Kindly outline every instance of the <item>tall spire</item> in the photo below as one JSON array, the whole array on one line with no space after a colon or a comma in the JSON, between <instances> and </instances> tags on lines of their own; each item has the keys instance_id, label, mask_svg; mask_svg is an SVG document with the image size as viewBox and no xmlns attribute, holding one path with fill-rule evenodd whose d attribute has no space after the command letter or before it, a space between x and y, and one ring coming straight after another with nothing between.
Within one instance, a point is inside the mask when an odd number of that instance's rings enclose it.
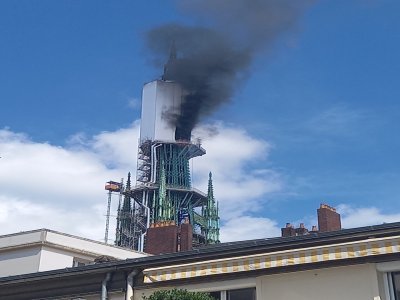
<instances>
[{"instance_id":1,"label":"tall spire","mask_svg":"<svg viewBox=\"0 0 400 300\"><path fill-rule=\"evenodd\" d=\"M172 40L172 41L170 49L169 62L173 61L177 59L177 51L176 47L175 40Z\"/></svg>"},{"instance_id":2,"label":"tall spire","mask_svg":"<svg viewBox=\"0 0 400 300\"><path fill-rule=\"evenodd\" d=\"M127 189L122 195L130 197L131 204L125 201L126 208L129 206L131 218L127 222L131 220L132 226L128 228L121 225L133 240L136 249L145 249L151 246L149 234L155 231L160 236L154 240L156 244L162 240L169 240L174 241L175 237L164 237L164 227L171 226L179 227L176 232L176 240L182 244L182 248L168 250L173 252L179 249L190 249L184 245L186 234L181 232L179 228L183 226L183 231L187 231L187 244L194 247L198 247L208 244L208 240L213 243L218 241L218 215L211 184L209 196L192 187L190 175L190 160L206 153L199 143L191 143L191 126L184 122L176 122L176 126L171 126L171 118L181 118L185 114L179 109L185 102L185 98L190 94L181 83L182 76L181 71L185 56L175 46L175 42L170 39L169 49L165 49L165 65L163 77L145 85L143 91L143 102L149 105L143 105L138 157L136 184L127 183ZM161 119L156 116L156 110L161 107L172 115ZM123 216L123 208L121 203L121 216ZM210 231L210 235L205 234Z\"/></svg>"},{"instance_id":3,"label":"tall spire","mask_svg":"<svg viewBox=\"0 0 400 300\"><path fill-rule=\"evenodd\" d=\"M176 71L177 51L174 40L172 40L170 49L169 56L167 63L164 66L164 73L162 77L163 80L173 80L175 79Z\"/></svg>"}]
</instances>

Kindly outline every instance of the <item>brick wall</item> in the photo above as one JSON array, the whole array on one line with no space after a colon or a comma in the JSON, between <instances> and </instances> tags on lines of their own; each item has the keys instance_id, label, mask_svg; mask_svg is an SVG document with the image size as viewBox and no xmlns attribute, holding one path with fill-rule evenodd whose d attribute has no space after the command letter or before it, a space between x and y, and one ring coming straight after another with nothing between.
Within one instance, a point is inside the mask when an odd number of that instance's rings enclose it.
<instances>
[{"instance_id":1,"label":"brick wall","mask_svg":"<svg viewBox=\"0 0 400 300\"><path fill-rule=\"evenodd\" d=\"M144 252L151 254L172 253L180 251L185 251L192 250L192 242L193 236L192 225L188 223L185 223L178 226L174 224L162 224L154 225L147 229L146 243L145 244Z\"/></svg>"},{"instance_id":2,"label":"brick wall","mask_svg":"<svg viewBox=\"0 0 400 300\"><path fill-rule=\"evenodd\" d=\"M152 227L148 228L147 231L146 242L144 252L152 254L170 253L177 252L178 248L178 227L175 225L162 225L164 226Z\"/></svg>"}]
</instances>

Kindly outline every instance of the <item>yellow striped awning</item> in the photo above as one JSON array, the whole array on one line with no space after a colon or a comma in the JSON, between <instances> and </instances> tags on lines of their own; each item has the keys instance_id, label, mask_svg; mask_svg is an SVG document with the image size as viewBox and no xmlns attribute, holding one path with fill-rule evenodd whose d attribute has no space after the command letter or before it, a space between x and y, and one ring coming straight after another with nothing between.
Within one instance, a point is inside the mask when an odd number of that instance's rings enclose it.
<instances>
[{"instance_id":1,"label":"yellow striped awning","mask_svg":"<svg viewBox=\"0 0 400 300\"><path fill-rule=\"evenodd\" d=\"M270 252L261 254L244 256L222 259L210 260L186 264L165 266L165 267L150 268L143 271L145 283L160 282L177 279L183 279L199 277L220 274L226 274L256 270L268 269L286 266L309 264L319 262L325 262L387 254L400 253L400 235L395 237L375 238L359 241L334 244L323 246L300 248L289 250Z\"/></svg>"}]
</instances>

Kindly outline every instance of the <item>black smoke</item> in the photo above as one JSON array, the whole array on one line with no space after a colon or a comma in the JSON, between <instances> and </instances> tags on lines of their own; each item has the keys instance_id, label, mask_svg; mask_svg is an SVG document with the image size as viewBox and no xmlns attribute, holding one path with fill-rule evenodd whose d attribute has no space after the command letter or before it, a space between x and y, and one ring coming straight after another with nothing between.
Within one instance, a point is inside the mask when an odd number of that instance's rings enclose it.
<instances>
[{"instance_id":1,"label":"black smoke","mask_svg":"<svg viewBox=\"0 0 400 300\"><path fill-rule=\"evenodd\" d=\"M200 120L231 99L236 89L245 77L253 59L262 50L267 48L280 36L289 30L294 28L298 20L310 2L309 0L182 0L177 2L181 8L199 18L205 20L206 26L187 26L179 24L167 24L150 30L147 34L147 44L152 53L156 55L158 61L166 61L172 49L176 49L178 55L172 57L165 67L163 79L176 81L186 90L187 94L182 104L180 114L167 112L165 115L176 128L176 139L190 139L191 131Z\"/></svg>"}]
</instances>

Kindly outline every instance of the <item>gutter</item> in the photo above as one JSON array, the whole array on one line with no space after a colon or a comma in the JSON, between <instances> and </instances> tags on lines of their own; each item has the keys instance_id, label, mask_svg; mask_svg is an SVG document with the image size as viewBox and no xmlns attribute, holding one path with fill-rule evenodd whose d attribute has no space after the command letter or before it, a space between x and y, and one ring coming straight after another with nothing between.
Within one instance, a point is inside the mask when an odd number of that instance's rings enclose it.
<instances>
[{"instance_id":1,"label":"gutter","mask_svg":"<svg viewBox=\"0 0 400 300\"><path fill-rule=\"evenodd\" d=\"M32 282L49 279L71 277L69 276L81 275L92 274L115 271L119 269L115 265L105 266L87 265L87 266L67 268L65 269L59 269L47 271L17 275L6 277L0 277L0 287L4 285L19 283L25 283Z\"/></svg>"},{"instance_id":2,"label":"gutter","mask_svg":"<svg viewBox=\"0 0 400 300\"><path fill-rule=\"evenodd\" d=\"M323 245L327 246L331 244L345 242L349 240L357 241L380 237L389 237L395 235L400 235L400 222L381 225L377 225L326 233L322 235L315 235L311 234L307 236L284 238L261 239L237 242L226 243L190 251L129 259L116 262L102 264L40 272L36 273L16 275L0 278L0 288L4 286L21 282L25 283L43 280L50 278L64 278L80 274L93 274L103 272L110 272L118 270L132 270L132 268L152 268L174 264L185 264L201 260L205 260L225 258L231 258L237 256L253 254L261 254L266 251L278 251Z\"/></svg>"}]
</instances>

